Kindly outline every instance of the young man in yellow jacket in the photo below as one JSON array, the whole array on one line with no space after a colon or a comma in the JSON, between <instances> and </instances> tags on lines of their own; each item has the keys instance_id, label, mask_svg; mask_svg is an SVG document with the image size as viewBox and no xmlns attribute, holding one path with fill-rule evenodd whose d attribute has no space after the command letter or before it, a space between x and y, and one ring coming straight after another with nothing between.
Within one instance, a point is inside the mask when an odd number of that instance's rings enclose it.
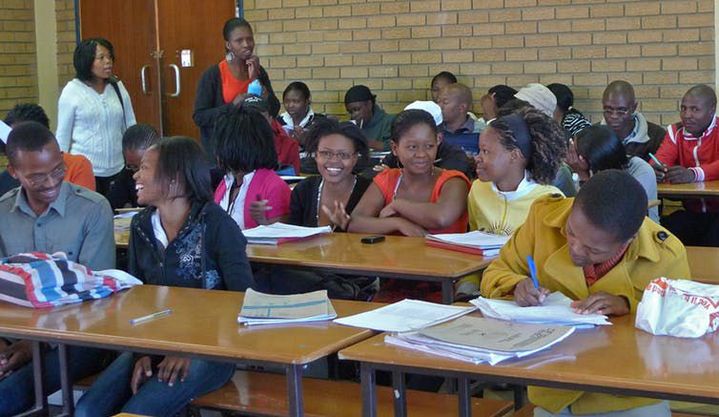
<instances>
[{"instance_id":1,"label":"young man in yellow jacket","mask_svg":"<svg viewBox=\"0 0 719 417\"><path fill-rule=\"evenodd\" d=\"M521 306L539 305L550 292L559 291L575 300L573 306L578 312L597 313L617 316L635 312L647 283L657 277L688 278L690 273L685 249L679 240L663 228L647 218L647 199L641 185L627 173L616 170L598 172L583 186L575 199L548 197L535 201L526 221L515 233L483 275L481 290L483 296L493 298L513 298ZM661 417L671 415L667 403L652 399L534 387L529 387L529 400L536 405L534 417L583 415ZM538 267L539 288L535 288L529 276L527 260L530 254Z\"/></svg>"}]
</instances>

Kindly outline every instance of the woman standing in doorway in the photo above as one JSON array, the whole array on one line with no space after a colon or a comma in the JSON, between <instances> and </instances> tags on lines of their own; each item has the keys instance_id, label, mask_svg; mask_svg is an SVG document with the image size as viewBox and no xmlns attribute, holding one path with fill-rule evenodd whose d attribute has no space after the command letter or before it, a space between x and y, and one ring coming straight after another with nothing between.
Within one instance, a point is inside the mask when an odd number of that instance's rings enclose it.
<instances>
[{"instance_id":1,"label":"woman standing in doorway","mask_svg":"<svg viewBox=\"0 0 719 417\"><path fill-rule=\"evenodd\" d=\"M273 90L267 73L259 62L259 58L254 53L255 42L252 29L249 22L241 18L231 18L224 24L223 31L226 54L224 59L218 64L212 66L204 72L198 85L194 108L193 119L201 131L202 144L211 161L215 163L215 144L212 139L212 133L217 117L228 107L236 106L243 101L246 94L251 93L261 96L268 101L270 116L274 118L278 115L280 104ZM256 86L250 84L255 80L259 81L261 91L255 91Z\"/></svg>"},{"instance_id":2,"label":"woman standing in doorway","mask_svg":"<svg viewBox=\"0 0 719 417\"><path fill-rule=\"evenodd\" d=\"M106 195L111 183L122 170L125 164L122 151L122 137L126 129L135 124L136 120L129 95L122 82L116 79L112 71L115 58L113 45L105 38L91 38L83 41L76 47L73 59L76 77L67 83L61 94L58 106L58 123L56 137L62 151L85 156L92 162L97 192Z\"/></svg>"}]
</instances>

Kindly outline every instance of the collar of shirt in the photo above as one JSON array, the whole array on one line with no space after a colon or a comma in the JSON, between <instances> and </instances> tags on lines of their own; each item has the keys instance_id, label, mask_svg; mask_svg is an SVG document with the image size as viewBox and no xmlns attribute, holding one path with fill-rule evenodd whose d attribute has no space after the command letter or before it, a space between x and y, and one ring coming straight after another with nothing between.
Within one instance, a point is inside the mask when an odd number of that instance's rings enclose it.
<instances>
[{"instance_id":1,"label":"collar of shirt","mask_svg":"<svg viewBox=\"0 0 719 417\"><path fill-rule=\"evenodd\" d=\"M494 182L491 183L491 187L494 192L499 195L503 195L508 201L512 201L520 198L528 193L532 191L532 190L536 184L529 176L529 172L525 170L523 179L520 182L516 190L506 192L499 190Z\"/></svg>"},{"instance_id":2,"label":"collar of shirt","mask_svg":"<svg viewBox=\"0 0 719 417\"><path fill-rule=\"evenodd\" d=\"M314 112L310 107L306 116L299 122L299 126L303 128L307 126L314 116ZM287 111L280 116L284 122L286 127L287 126L290 128L294 128L294 123L292 118Z\"/></svg>"},{"instance_id":3,"label":"collar of shirt","mask_svg":"<svg viewBox=\"0 0 719 417\"><path fill-rule=\"evenodd\" d=\"M693 140L701 139L702 141L711 135L716 126L717 122L717 116L715 112L711 124L707 128L700 137L696 137L696 136L692 134L683 127L682 128L683 135L684 139Z\"/></svg>"},{"instance_id":4,"label":"collar of shirt","mask_svg":"<svg viewBox=\"0 0 719 417\"><path fill-rule=\"evenodd\" d=\"M629 246L628 242L620 249L616 255L606 261L599 264L592 264L583 267L586 282L588 287L592 286L593 284L604 276L621 261Z\"/></svg>"},{"instance_id":5,"label":"collar of shirt","mask_svg":"<svg viewBox=\"0 0 719 417\"><path fill-rule=\"evenodd\" d=\"M473 133L475 125L475 120L468 116L466 116L466 120L459 128L454 131L448 130L446 122L443 122L440 126L441 132L446 132L452 134L469 133Z\"/></svg>"},{"instance_id":6,"label":"collar of shirt","mask_svg":"<svg viewBox=\"0 0 719 417\"><path fill-rule=\"evenodd\" d=\"M41 217L49 213L51 209L57 212L63 218L65 214L67 196L71 192L69 184L63 181L57 198L53 202L49 204L48 208L42 215L38 216L36 214L29 205L22 186L17 195L15 203L12 210L14 211L18 209L28 215L35 217Z\"/></svg>"}]
</instances>

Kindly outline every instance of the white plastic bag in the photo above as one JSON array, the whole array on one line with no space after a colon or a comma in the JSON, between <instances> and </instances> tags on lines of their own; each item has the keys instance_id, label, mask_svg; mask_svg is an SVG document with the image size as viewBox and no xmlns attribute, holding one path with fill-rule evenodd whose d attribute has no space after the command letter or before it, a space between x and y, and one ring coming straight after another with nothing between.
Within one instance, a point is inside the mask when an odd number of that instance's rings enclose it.
<instances>
[{"instance_id":1,"label":"white plastic bag","mask_svg":"<svg viewBox=\"0 0 719 417\"><path fill-rule=\"evenodd\" d=\"M687 280L675 280L662 277L651 281L644 291L642 299L638 306L636 317L635 327L656 335L667 335L681 337L700 337L707 333L715 331L719 325L719 285L712 285L699 283Z\"/></svg>"}]
</instances>

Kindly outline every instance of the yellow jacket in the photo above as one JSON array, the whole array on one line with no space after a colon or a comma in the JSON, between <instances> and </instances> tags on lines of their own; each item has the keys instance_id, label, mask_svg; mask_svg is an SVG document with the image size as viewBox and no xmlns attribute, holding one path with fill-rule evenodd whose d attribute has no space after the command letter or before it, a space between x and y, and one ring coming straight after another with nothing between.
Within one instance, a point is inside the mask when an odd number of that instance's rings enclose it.
<instances>
[{"instance_id":1,"label":"yellow jacket","mask_svg":"<svg viewBox=\"0 0 719 417\"><path fill-rule=\"evenodd\" d=\"M528 255L532 254L538 267L538 279L541 286L553 292L559 291L573 299L584 299L592 293L603 291L611 294L623 296L630 301L631 312L635 314L637 305L647 284L656 277L689 278L690 274L685 248L677 238L648 218L644 220L636 238L632 241L620 263L592 286L587 287L582 268L574 265L570 257L566 240L565 225L575 199L567 198L546 197L537 200L531 208L526 222L520 227L501 251L499 257L484 272L481 284L481 295L491 298L510 298L517 283L530 275L526 261ZM529 398L531 402L555 414L569 405L573 414L586 414L616 411L648 405L659 401L651 399L536 387L529 387ZM570 338L564 343L572 343Z\"/></svg>"}]
</instances>

